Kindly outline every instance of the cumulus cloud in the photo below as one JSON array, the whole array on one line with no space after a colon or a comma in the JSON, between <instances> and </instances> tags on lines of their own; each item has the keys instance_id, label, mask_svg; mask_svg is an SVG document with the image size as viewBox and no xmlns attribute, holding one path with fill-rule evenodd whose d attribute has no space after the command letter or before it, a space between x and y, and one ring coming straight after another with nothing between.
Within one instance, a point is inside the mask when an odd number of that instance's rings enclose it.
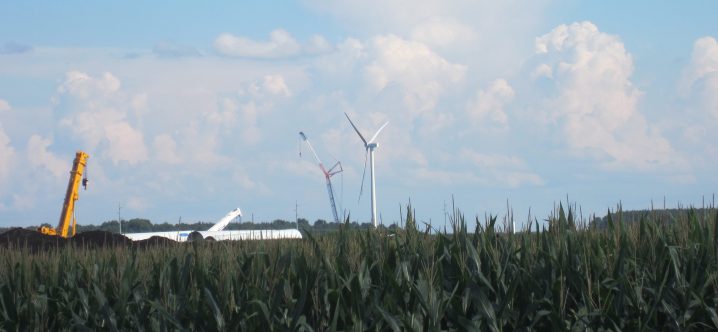
<instances>
[{"instance_id":1,"label":"cumulus cloud","mask_svg":"<svg viewBox=\"0 0 718 332\"><path fill-rule=\"evenodd\" d=\"M270 33L269 41L259 41L248 38L227 33L220 34L214 41L214 49L221 55L232 57L264 59L276 59L287 58L305 55L316 55L325 54L334 50L333 46L327 39L320 35L313 35L306 43L301 43L294 38L290 33L282 29L276 29Z\"/></svg>"},{"instance_id":2,"label":"cumulus cloud","mask_svg":"<svg viewBox=\"0 0 718 332\"><path fill-rule=\"evenodd\" d=\"M142 211L146 209L149 205L147 201L144 198L136 196L133 196L128 198L127 203L127 207L130 209L137 211Z\"/></svg>"},{"instance_id":3,"label":"cumulus cloud","mask_svg":"<svg viewBox=\"0 0 718 332\"><path fill-rule=\"evenodd\" d=\"M120 88L121 84L118 78L111 73L107 72L103 73L100 78L94 78L87 74L79 71L70 71L65 74L65 79L62 84L58 87L57 92L60 94L65 94L80 99L85 100L98 97L106 97L117 92Z\"/></svg>"},{"instance_id":4,"label":"cumulus cloud","mask_svg":"<svg viewBox=\"0 0 718 332\"><path fill-rule=\"evenodd\" d=\"M10 173L11 169L15 156L15 150L12 146L9 136L5 132L0 122L0 182L4 181L8 177Z\"/></svg>"},{"instance_id":5,"label":"cumulus cloud","mask_svg":"<svg viewBox=\"0 0 718 332\"><path fill-rule=\"evenodd\" d=\"M549 100L549 111L543 115L548 123L555 123L560 126L569 147L579 154L594 156L602 160L605 167L634 167L642 169L674 162L674 152L669 143L654 126L649 125L638 109L641 93L630 80L634 68L632 58L618 37L601 32L591 21L556 26L551 32L536 39L536 51L540 58L552 73L557 89L556 95Z\"/></svg>"},{"instance_id":6,"label":"cumulus cloud","mask_svg":"<svg viewBox=\"0 0 718 332\"><path fill-rule=\"evenodd\" d=\"M488 174L484 181L490 184L499 185L514 188L524 185L540 186L544 184L544 180L538 175L532 172L524 161L520 158L516 156L510 156L498 154L490 154L482 153L469 149L462 149L459 154L459 158L469 161L473 166L478 167L478 174Z\"/></svg>"},{"instance_id":7,"label":"cumulus cloud","mask_svg":"<svg viewBox=\"0 0 718 332\"><path fill-rule=\"evenodd\" d=\"M32 135L28 141L26 153L29 163L33 167L42 167L49 171L54 177L64 177L69 169L67 164L61 159L48 150L48 148L52 143L51 139L44 138L38 135Z\"/></svg>"},{"instance_id":8,"label":"cumulus cloud","mask_svg":"<svg viewBox=\"0 0 718 332\"><path fill-rule=\"evenodd\" d=\"M128 111L142 102L129 97L121 91L121 81L111 73L107 72L96 78L80 71L72 71L67 73L64 81L57 89L58 93L55 97L56 112L66 115L60 119L60 125L68 128L76 135L82 139L87 149L92 150L98 149L103 142L104 149L103 154L109 157L114 163L125 162L134 165L147 159L147 150L144 143L143 134L131 125L128 118Z\"/></svg>"},{"instance_id":9,"label":"cumulus cloud","mask_svg":"<svg viewBox=\"0 0 718 332\"><path fill-rule=\"evenodd\" d=\"M452 45L469 42L475 38L475 34L471 27L455 19L447 17L432 17L426 20L418 22L413 28L411 32L411 39L434 47L445 48Z\"/></svg>"},{"instance_id":10,"label":"cumulus cloud","mask_svg":"<svg viewBox=\"0 0 718 332\"><path fill-rule=\"evenodd\" d=\"M105 134L110 146L106 152L115 164L124 161L132 165L147 160L147 150L144 144L143 134L139 131L133 128L127 122L118 122L109 124L105 128Z\"/></svg>"},{"instance_id":11,"label":"cumulus cloud","mask_svg":"<svg viewBox=\"0 0 718 332\"><path fill-rule=\"evenodd\" d=\"M269 41L256 41L245 37L237 36L228 33L224 33L217 37L214 43L214 47L220 54L235 57L262 58L270 58L268 59L290 57L298 55L301 50L300 44L292 37L290 33L282 29L278 29L271 32Z\"/></svg>"},{"instance_id":12,"label":"cumulus cloud","mask_svg":"<svg viewBox=\"0 0 718 332\"><path fill-rule=\"evenodd\" d=\"M9 111L11 108L10 104L6 101L2 99L0 99L0 112L7 111Z\"/></svg>"},{"instance_id":13,"label":"cumulus cloud","mask_svg":"<svg viewBox=\"0 0 718 332\"><path fill-rule=\"evenodd\" d=\"M462 65L451 63L431 50L427 45L414 41L406 40L394 35L381 35L373 38L371 42L373 53L372 55L373 61L366 66L365 73L367 80L375 91L381 91L393 83L398 84L403 90L403 101L410 110L416 113L421 113L435 108L441 93L451 85L461 82L465 78L467 67Z\"/></svg>"},{"instance_id":14,"label":"cumulus cloud","mask_svg":"<svg viewBox=\"0 0 718 332\"><path fill-rule=\"evenodd\" d=\"M235 124L239 107L238 101L236 99L227 97L221 97L216 108L206 114L206 117L209 123L219 124L226 127L231 127Z\"/></svg>"},{"instance_id":15,"label":"cumulus cloud","mask_svg":"<svg viewBox=\"0 0 718 332\"><path fill-rule=\"evenodd\" d=\"M701 111L711 115L718 120L718 43L715 38L707 36L698 39L694 44L690 63L684 71L683 77L679 87L683 95L690 98L698 101L693 105Z\"/></svg>"},{"instance_id":16,"label":"cumulus cloud","mask_svg":"<svg viewBox=\"0 0 718 332\"><path fill-rule=\"evenodd\" d=\"M452 158L454 164L467 164L472 170L436 170L425 167L418 167L409 173L416 179L425 182L438 184L446 186L461 185L474 185L493 186L509 188L517 188L523 186L542 186L545 182L540 176L531 171L525 162L520 157L497 154L487 154L464 148L459 150Z\"/></svg>"},{"instance_id":17,"label":"cumulus cloud","mask_svg":"<svg viewBox=\"0 0 718 332\"><path fill-rule=\"evenodd\" d=\"M153 141L154 155L156 159L162 162L172 164L178 164L181 160L177 153L177 145L174 139L170 135L166 134L162 134L155 137Z\"/></svg>"},{"instance_id":18,"label":"cumulus cloud","mask_svg":"<svg viewBox=\"0 0 718 332\"><path fill-rule=\"evenodd\" d=\"M268 75L264 77L263 88L269 93L273 95L277 95L287 97L291 96L291 92L288 87L284 79L281 75Z\"/></svg>"},{"instance_id":19,"label":"cumulus cloud","mask_svg":"<svg viewBox=\"0 0 718 332\"><path fill-rule=\"evenodd\" d=\"M259 99L263 99L275 97L290 97L292 93L287 84L284 77L280 74L274 74L270 75L266 75L260 80L256 80L239 88L239 95L243 97L249 97Z\"/></svg>"},{"instance_id":20,"label":"cumulus cloud","mask_svg":"<svg viewBox=\"0 0 718 332\"><path fill-rule=\"evenodd\" d=\"M469 116L474 122L482 124L489 128L496 126L500 130L508 129L508 116L504 110L505 106L513 100L515 92L505 79L496 79L487 90L479 90L475 98L469 102L467 109Z\"/></svg>"},{"instance_id":21,"label":"cumulus cloud","mask_svg":"<svg viewBox=\"0 0 718 332\"><path fill-rule=\"evenodd\" d=\"M231 130L238 129L242 137L242 142L250 144L257 144L263 137L262 131L258 125L259 116L269 114L277 103L293 95L283 75L279 74L270 74L246 84L239 88L236 95L223 96L219 97L217 107L205 113L206 121L217 126L223 130Z\"/></svg>"},{"instance_id":22,"label":"cumulus cloud","mask_svg":"<svg viewBox=\"0 0 718 332\"><path fill-rule=\"evenodd\" d=\"M329 52L333 50L333 47L330 42L320 35L313 35L310 39L308 43L303 47L306 54L320 54Z\"/></svg>"},{"instance_id":23,"label":"cumulus cloud","mask_svg":"<svg viewBox=\"0 0 718 332\"><path fill-rule=\"evenodd\" d=\"M266 196L272 193L271 189L264 184L255 179L251 176L248 173L245 169L241 167L237 167L233 172L231 176L231 180L238 185L241 189L253 192L262 196Z\"/></svg>"}]
</instances>

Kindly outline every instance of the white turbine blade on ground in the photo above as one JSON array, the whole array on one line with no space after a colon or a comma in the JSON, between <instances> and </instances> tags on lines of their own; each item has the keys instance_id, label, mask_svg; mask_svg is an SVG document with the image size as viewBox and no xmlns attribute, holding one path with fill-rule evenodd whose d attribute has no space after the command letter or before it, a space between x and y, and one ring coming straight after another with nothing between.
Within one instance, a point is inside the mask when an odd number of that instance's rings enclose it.
<instances>
[{"instance_id":1,"label":"white turbine blade on ground","mask_svg":"<svg viewBox=\"0 0 718 332\"><path fill-rule=\"evenodd\" d=\"M369 143L374 143L376 138L377 138L378 134L388 125L389 121L388 121L383 125L381 126L370 140Z\"/></svg>"},{"instance_id":2,"label":"white turbine blade on ground","mask_svg":"<svg viewBox=\"0 0 718 332\"><path fill-rule=\"evenodd\" d=\"M345 113L345 115L356 132L359 136L363 142L365 146L369 144L368 143L361 133L359 131L355 125L354 124L349 117L347 113Z\"/></svg>"},{"instance_id":3,"label":"white turbine blade on ground","mask_svg":"<svg viewBox=\"0 0 718 332\"><path fill-rule=\"evenodd\" d=\"M365 154L365 161L363 170L362 179L361 183L359 196L358 198L358 202L360 201L363 191L363 186L365 177L367 162L368 155L369 153L368 148Z\"/></svg>"}]
</instances>

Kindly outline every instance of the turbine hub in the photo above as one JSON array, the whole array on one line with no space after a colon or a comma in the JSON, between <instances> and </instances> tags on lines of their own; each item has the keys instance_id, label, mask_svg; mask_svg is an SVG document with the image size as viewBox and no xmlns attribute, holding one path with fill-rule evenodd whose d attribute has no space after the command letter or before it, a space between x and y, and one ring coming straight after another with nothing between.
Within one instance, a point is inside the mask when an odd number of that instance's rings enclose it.
<instances>
[{"instance_id":1,"label":"turbine hub","mask_svg":"<svg viewBox=\"0 0 718 332\"><path fill-rule=\"evenodd\" d=\"M367 146L369 149L373 149L377 147L378 145L378 144L374 142L372 143L367 144Z\"/></svg>"}]
</instances>

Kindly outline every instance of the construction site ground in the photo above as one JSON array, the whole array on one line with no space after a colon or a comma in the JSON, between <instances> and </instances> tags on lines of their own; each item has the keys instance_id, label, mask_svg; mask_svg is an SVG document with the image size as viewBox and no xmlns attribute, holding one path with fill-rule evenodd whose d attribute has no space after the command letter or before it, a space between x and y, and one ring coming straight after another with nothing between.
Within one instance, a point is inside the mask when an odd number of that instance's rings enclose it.
<instances>
[{"instance_id":1,"label":"construction site ground","mask_svg":"<svg viewBox=\"0 0 718 332\"><path fill-rule=\"evenodd\" d=\"M178 244L178 242L162 237L152 237L148 239L134 242L128 238L120 234L102 231L89 231L77 234L73 237L67 238L42 234L37 231L20 228L15 228L0 234L0 248L11 249L24 249L33 252L47 251L68 246L73 246L79 248L133 247L144 248L159 246L165 246Z\"/></svg>"}]
</instances>

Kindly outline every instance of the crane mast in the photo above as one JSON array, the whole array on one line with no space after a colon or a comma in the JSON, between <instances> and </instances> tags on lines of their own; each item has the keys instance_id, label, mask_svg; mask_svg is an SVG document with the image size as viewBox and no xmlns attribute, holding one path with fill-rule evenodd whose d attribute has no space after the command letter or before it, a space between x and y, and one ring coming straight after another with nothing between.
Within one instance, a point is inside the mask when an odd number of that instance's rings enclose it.
<instances>
[{"instance_id":1,"label":"crane mast","mask_svg":"<svg viewBox=\"0 0 718 332\"><path fill-rule=\"evenodd\" d=\"M343 171L342 167L340 162L335 163L331 168L327 170L319 158L305 134L303 132L299 132L300 135L304 142L306 142L316 161L318 165L325 177L328 194L330 201L332 212L334 218L334 222L339 222L339 217L337 212L331 179L332 176Z\"/></svg>"},{"instance_id":2,"label":"crane mast","mask_svg":"<svg viewBox=\"0 0 718 332\"><path fill-rule=\"evenodd\" d=\"M87 181L85 169L89 155L82 151L78 151L74 160L67 188L62 210L57 228L41 226L39 230L42 234L60 236L65 238L70 237L75 235L76 231L75 204L79 197L79 187L82 185L86 190ZM70 235L70 225L72 227Z\"/></svg>"}]
</instances>

